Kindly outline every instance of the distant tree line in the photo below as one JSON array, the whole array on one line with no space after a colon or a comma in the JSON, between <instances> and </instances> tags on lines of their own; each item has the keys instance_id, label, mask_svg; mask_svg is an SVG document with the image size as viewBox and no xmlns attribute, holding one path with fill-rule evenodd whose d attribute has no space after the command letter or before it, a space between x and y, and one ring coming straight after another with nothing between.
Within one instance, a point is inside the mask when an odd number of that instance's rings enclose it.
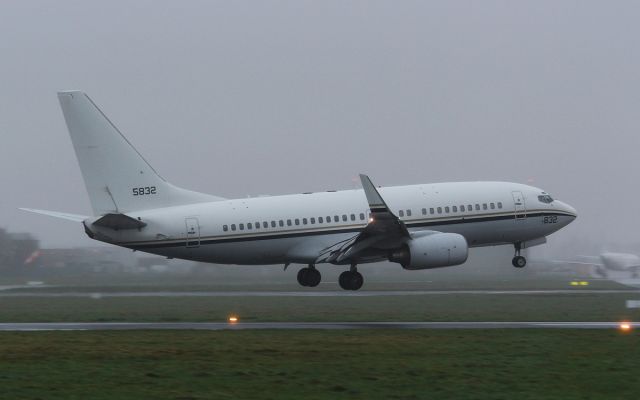
<instances>
[{"instance_id":1,"label":"distant tree line","mask_svg":"<svg viewBox=\"0 0 640 400\"><path fill-rule=\"evenodd\" d=\"M34 253L39 250L39 243L33 236L27 233L10 233L0 227L0 271L5 273L9 271L19 271L29 267L29 259Z\"/></svg>"}]
</instances>

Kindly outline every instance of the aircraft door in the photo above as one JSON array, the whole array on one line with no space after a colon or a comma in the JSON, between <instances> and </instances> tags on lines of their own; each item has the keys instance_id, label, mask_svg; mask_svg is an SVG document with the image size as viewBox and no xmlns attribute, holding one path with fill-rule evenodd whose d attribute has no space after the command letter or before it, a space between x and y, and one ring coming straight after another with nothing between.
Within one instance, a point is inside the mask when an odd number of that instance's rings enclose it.
<instances>
[{"instance_id":1,"label":"aircraft door","mask_svg":"<svg viewBox=\"0 0 640 400\"><path fill-rule=\"evenodd\" d=\"M190 217L192 218L185 218L186 232L186 248L196 248L200 246L200 228L199 223L197 218Z\"/></svg>"},{"instance_id":2,"label":"aircraft door","mask_svg":"<svg viewBox=\"0 0 640 400\"><path fill-rule=\"evenodd\" d=\"M514 202L515 218L517 220L522 220L526 219L526 208L525 199L521 191L513 191L512 194Z\"/></svg>"}]
</instances>

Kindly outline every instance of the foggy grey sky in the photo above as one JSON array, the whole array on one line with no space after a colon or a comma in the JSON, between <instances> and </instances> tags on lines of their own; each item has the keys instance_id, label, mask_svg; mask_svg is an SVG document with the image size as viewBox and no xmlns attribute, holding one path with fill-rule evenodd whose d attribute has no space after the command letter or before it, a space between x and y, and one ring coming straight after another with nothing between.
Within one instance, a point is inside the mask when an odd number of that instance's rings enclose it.
<instances>
[{"instance_id":1,"label":"foggy grey sky","mask_svg":"<svg viewBox=\"0 0 640 400\"><path fill-rule=\"evenodd\" d=\"M530 183L577 207L579 219L550 239L550 247L588 238L610 241L640 242L640 216L636 204L640 194L638 163L640 104L640 2L539 1L441 1L334 1L317 1L109 1L3 2L0 6L0 184L0 227L35 233L45 246L93 246L77 224L16 211L22 206L90 215L90 206L55 93L58 89L84 89L163 177L178 186L228 197L352 188L358 172L368 173L377 185L387 185L470 180L501 180Z\"/></svg>"}]
</instances>

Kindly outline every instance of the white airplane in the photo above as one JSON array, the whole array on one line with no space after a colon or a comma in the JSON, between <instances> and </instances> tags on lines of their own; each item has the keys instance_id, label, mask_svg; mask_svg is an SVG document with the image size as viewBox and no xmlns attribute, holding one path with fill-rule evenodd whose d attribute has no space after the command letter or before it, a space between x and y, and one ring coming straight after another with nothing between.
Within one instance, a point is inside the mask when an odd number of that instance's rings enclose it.
<instances>
[{"instance_id":1,"label":"white airplane","mask_svg":"<svg viewBox=\"0 0 640 400\"><path fill-rule=\"evenodd\" d=\"M616 272L623 272L628 276L632 278L640 278L640 257L634 254L610 252L604 252L597 256L579 255L576 260L555 261L554 262L572 265L583 265L593 268L593 274L599 277L606 278L614 277L620 279L622 274L616 274Z\"/></svg>"},{"instance_id":2,"label":"white airplane","mask_svg":"<svg viewBox=\"0 0 640 400\"><path fill-rule=\"evenodd\" d=\"M417 270L458 265L467 261L469 247L511 244L515 247L514 266L521 268L527 264L520 249L546 243L546 236L566 226L576 218L576 210L537 188L516 183L496 182L474 182L442 183L376 188L365 174L360 176L363 189L240 199L228 199L186 190L172 185L159 176L85 93L78 91L63 91L58 96L95 216L87 216L32 209L23 210L80 222L90 238L119 246L164 256L212 263L261 265L298 263L308 265L299 271L297 278L300 285L312 287L319 284L321 276L315 265L322 263L350 266L340 275L339 284L344 290L357 290L363 285L363 276L356 270L359 264L388 260L402 265L404 269Z\"/></svg>"}]
</instances>

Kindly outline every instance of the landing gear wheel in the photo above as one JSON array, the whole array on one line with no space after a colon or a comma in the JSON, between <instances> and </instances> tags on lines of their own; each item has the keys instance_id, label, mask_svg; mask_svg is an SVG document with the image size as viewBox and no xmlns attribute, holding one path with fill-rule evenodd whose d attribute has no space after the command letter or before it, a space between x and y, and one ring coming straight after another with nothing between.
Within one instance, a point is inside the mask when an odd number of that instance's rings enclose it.
<instances>
[{"instance_id":1,"label":"landing gear wheel","mask_svg":"<svg viewBox=\"0 0 640 400\"><path fill-rule=\"evenodd\" d=\"M358 272L352 272L351 275L351 280L350 282L351 290L357 290L361 288L364 280L362 275Z\"/></svg>"},{"instance_id":2,"label":"landing gear wheel","mask_svg":"<svg viewBox=\"0 0 640 400\"><path fill-rule=\"evenodd\" d=\"M339 277L339 284L342 289L347 290L357 290L361 288L364 280L362 274L356 271L346 271L341 273Z\"/></svg>"},{"instance_id":3,"label":"landing gear wheel","mask_svg":"<svg viewBox=\"0 0 640 400\"><path fill-rule=\"evenodd\" d=\"M316 287L321 281L321 275L319 271L317 269L313 268L308 268L308 271L306 277L307 286L310 287Z\"/></svg>"},{"instance_id":4,"label":"landing gear wheel","mask_svg":"<svg viewBox=\"0 0 640 400\"><path fill-rule=\"evenodd\" d=\"M512 265L517 268L522 268L526 266L526 258L522 256L518 255L512 259Z\"/></svg>"},{"instance_id":5,"label":"landing gear wheel","mask_svg":"<svg viewBox=\"0 0 640 400\"><path fill-rule=\"evenodd\" d=\"M321 275L319 271L314 267L310 266L311 267L306 267L299 270L297 277L298 282L301 286L310 287L316 287L321 281Z\"/></svg>"},{"instance_id":6,"label":"landing gear wheel","mask_svg":"<svg viewBox=\"0 0 640 400\"><path fill-rule=\"evenodd\" d=\"M348 284L350 272L348 271L343 271L339 276L339 284L342 289L346 290L350 290Z\"/></svg>"},{"instance_id":7,"label":"landing gear wheel","mask_svg":"<svg viewBox=\"0 0 640 400\"><path fill-rule=\"evenodd\" d=\"M302 286L308 286L307 283L307 279L308 271L309 269L305 267L306 268L303 268L298 271L297 278L298 283Z\"/></svg>"}]
</instances>

